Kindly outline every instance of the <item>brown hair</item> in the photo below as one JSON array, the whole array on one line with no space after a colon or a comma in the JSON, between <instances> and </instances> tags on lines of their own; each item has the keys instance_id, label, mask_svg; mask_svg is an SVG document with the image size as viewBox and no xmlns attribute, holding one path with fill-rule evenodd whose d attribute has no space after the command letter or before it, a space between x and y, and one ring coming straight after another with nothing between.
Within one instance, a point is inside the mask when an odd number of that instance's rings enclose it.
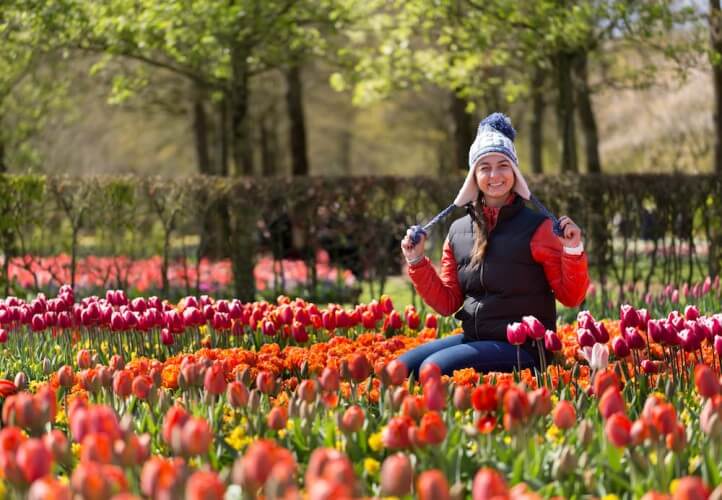
<instances>
[{"instance_id":1,"label":"brown hair","mask_svg":"<svg viewBox=\"0 0 722 500\"><path fill-rule=\"evenodd\" d=\"M476 201L466 205L467 212L470 216L476 227L476 231L474 231L474 245L471 254L471 260L470 262L472 269L482 262L484 256L487 243L488 233L488 228L485 217L483 215L483 210L484 200L483 195L480 191Z\"/></svg>"}]
</instances>

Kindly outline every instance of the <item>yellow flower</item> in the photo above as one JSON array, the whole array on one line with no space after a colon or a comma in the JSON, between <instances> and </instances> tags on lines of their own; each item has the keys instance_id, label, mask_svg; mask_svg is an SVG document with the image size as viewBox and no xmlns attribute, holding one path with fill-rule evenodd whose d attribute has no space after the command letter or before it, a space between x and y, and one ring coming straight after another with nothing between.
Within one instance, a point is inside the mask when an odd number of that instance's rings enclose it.
<instances>
[{"instance_id":1,"label":"yellow flower","mask_svg":"<svg viewBox=\"0 0 722 500\"><path fill-rule=\"evenodd\" d=\"M558 396L556 394L552 394L551 397L552 406L556 406L559 400Z\"/></svg>"},{"instance_id":2,"label":"yellow flower","mask_svg":"<svg viewBox=\"0 0 722 500\"><path fill-rule=\"evenodd\" d=\"M690 460L688 470L690 475L693 475L696 471L698 467L702 464L702 458L698 455L696 455L690 458Z\"/></svg>"},{"instance_id":3,"label":"yellow flower","mask_svg":"<svg viewBox=\"0 0 722 500\"><path fill-rule=\"evenodd\" d=\"M279 430L278 431L278 435L280 439L284 439L285 438L287 434L287 430L285 429L281 429Z\"/></svg>"},{"instance_id":4,"label":"yellow flower","mask_svg":"<svg viewBox=\"0 0 722 500\"><path fill-rule=\"evenodd\" d=\"M619 497L615 494L607 494L602 497L601 500L619 500Z\"/></svg>"},{"instance_id":5,"label":"yellow flower","mask_svg":"<svg viewBox=\"0 0 722 500\"><path fill-rule=\"evenodd\" d=\"M289 419L288 421L287 419L286 428L287 430L291 431L295 428L295 424L294 420Z\"/></svg>"},{"instance_id":6,"label":"yellow flower","mask_svg":"<svg viewBox=\"0 0 722 500\"><path fill-rule=\"evenodd\" d=\"M340 438L336 440L335 445L335 449L342 452L345 450L345 447L343 439L340 439Z\"/></svg>"},{"instance_id":7,"label":"yellow flower","mask_svg":"<svg viewBox=\"0 0 722 500\"><path fill-rule=\"evenodd\" d=\"M476 453L478 449L478 445L476 441L470 441L468 447L469 445L469 451L473 454L475 454Z\"/></svg>"},{"instance_id":8,"label":"yellow flower","mask_svg":"<svg viewBox=\"0 0 722 500\"><path fill-rule=\"evenodd\" d=\"M383 444L381 435L380 431L369 436L368 441L369 446L373 451L378 452L383 449Z\"/></svg>"},{"instance_id":9,"label":"yellow flower","mask_svg":"<svg viewBox=\"0 0 722 500\"><path fill-rule=\"evenodd\" d=\"M239 425L233 429L229 435L225 439L226 443L234 449L238 451L248 445L252 440L252 439L246 436L243 427Z\"/></svg>"},{"instance_id":10,"label":"yellow flower","mask_svg":"<svg viewBox=\"0 0 722 500\"><path fill-rule=\"evenodd\" d=\"M199 327L199 331L201 335L201 336L205 337L208 333L208 326L204 324Z\"/></svg>"},{"instance_id":11,"label":"yellow flower","mask_svg":"<svg viewBox=\"0 0 722 500\"><path fill-rule=\"evenodd\" d=\"M76 459L78 459L80 454L81 446L79 443L72 443L71 447L71 451L73 455Z\"/></svg>"},{"instance_id":12,"label":"yellow flower","mask_svg":"<svg viewBox=\"0 0 722 500\"><path fill-rule=\"evenodd\" d=\"M0 480L0 499L5 499L6 497L6 492L5 481L1 479Z\"/></svg>"},{"instance_id":13,"label":"yellow flower","mask_svg":"<svg viewBox=\"0 0 722 500\"><path fill-rule=\"evenodd\" d=\"M375 475L379 472L380 468L380 462L372 458L364 458L364 468L365 472L369 475Z\"/></svg>"},{"instance_id":14,"label":"yellow flower","mask_svg":"<svg viewBox=\"0 0 722 500\"><path fill-rule=\"evenodd\" d=\"M462 417L462 412L457 410L454 415L455 420L457 421L461 421Z\"/></svg>"},{"instance_id":15,"label":"yellow flower","mask_svg":"<svg viewBox=\"0 0 722 500\"><path fill-rule=\"evenodd\" d=\"M656 451L651 451L649 454L649 460L652 465L657 465L658 461L658 459Z\"/></svg>"},{"instance_id":16,"label":"yellow flower","mask_svg":"<svg viewBox=\"0 0 722 500\"><path fill-rule=\"evenodd\" d=\"M670 484L670 492L673 496L674 495L679 485L679 479L673 479Z\"/></svg>"},{"instance_id":17,"label":"yellow flower","mask_svg":"<svg viewBox=\"0 0 722 500\"><path fill-rule=\"evenodd\" d=\"M55 422L58 424L66 424L68 423L67 419L67 415L65 412L64 407L60 406L56 414Z\"/></svg>"},{"instance_id":18,"label":"yellow flower","mask_svg":"<svg viewBox=\"0 0 722 500\"><path fill-rule=\"evenodd\" d=\"M508 436L505 436L503 440L505 444L510 445L511 443L511 437L507 435Z\"/></svg>"},{"instance_id":19,"label":"yellow flower","mask_svg":"<svg viewBox=\"0 0 722 500\"><path fill-rule=\"evenodd\" d=\"M688 426L692 423L692 418L690 413L686 408L681 412L680 417L680 419Z\"/></svg>"},{"instance_id":20,"label":"yellow flower","mask_svg":"<svg viewBox=\"0 0 722 500\"><path fill-rule=\"evenodd\" d=\"M58 480L61 484L66 485L70 484L69 483L69 479L67 475L62 474L58 476Z\"/></svg>"},{"instance_id":21,"label":"yellow flower","mask_svg":"<svg viewBox=\"0 0 722 500\"><path fill-rule=\"evenodd\" d=\"M30 380L28 388L29 388L29 392L34 393L36 393L38 387L42 382L38 380Z\"/></svg>"},{"instance_id":22,"label":"yellow flower","mask_svg":"<svg viewBox=\"0 0 722 500\"><path fill-rule=\"evenodd\" d=\"M561 443L563 439L563 435L560 429L556 425L552 424L549 428L546 433L546 439L556 444Z\"/></svg>"}]
</instances>

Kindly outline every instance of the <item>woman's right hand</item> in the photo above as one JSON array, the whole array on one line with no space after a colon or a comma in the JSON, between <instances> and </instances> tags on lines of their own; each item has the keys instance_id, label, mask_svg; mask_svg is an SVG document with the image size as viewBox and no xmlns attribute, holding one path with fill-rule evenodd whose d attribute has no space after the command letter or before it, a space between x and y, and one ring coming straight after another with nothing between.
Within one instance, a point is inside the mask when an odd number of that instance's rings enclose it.
<instances>
[{"instance_id":1,"label":"woman's right hand","mask_svg":"<svg viewBox=\"0 0 722 500\"><path fill-rule=\"evenodd\" d=\"M407 261L412 262L418 259L424 255L424 249L427 236L422 232L418 243L415 245L411 239L413 232L412 228L408 228L406 235L401 242L401 246L402 252Z\"/></svg>"}]
</instances>

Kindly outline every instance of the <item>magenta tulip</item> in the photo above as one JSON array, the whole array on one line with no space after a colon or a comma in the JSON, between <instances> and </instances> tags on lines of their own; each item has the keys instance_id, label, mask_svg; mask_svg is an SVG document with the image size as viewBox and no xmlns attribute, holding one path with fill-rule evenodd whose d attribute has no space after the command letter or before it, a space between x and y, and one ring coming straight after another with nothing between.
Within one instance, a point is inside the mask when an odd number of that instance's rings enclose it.
<instances>
[{"instance_id":1,"label":"magenta tulip","mask_svg":"<svg viewBox=\"0 0 722 500\"><path fill-rule=\"evenodd\" d=\"M528 334L531 339L535 340L539 340L544 339L545 334L546 330L545 326L534 316L524 316L521 321L527 326L528 330Z\"/></svg>"},{"instance_id":2,"label":"magenta tulip","mask_svg":"<svg viewBox=\"0 0 722 500\"><path fill-rule=\"evenodd\" d=\"M515 345L519 345L523 344L526 340L528 335L528 326L523 323L515 322L507 326L507 338L510 344Z\"/></svg>"}]
</instances>

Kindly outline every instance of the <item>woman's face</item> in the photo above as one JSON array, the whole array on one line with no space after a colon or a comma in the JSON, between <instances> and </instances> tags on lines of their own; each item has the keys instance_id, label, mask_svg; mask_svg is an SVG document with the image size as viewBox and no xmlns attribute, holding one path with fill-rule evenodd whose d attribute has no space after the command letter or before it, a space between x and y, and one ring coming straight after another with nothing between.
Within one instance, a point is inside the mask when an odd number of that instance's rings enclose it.
<instances>
[{"instance_id":1,"label":"woman's face","mask_svg":"<svg viewBox=\"0 0 722 500\"><path fill-rule=\"evenodd\" d=\"M515 178L511 162L506 156L496 153L492 153L482 157L476 166L475 176L477 184L487 201L505 201L514 186Z\"/></svg>"}]
</instances>

